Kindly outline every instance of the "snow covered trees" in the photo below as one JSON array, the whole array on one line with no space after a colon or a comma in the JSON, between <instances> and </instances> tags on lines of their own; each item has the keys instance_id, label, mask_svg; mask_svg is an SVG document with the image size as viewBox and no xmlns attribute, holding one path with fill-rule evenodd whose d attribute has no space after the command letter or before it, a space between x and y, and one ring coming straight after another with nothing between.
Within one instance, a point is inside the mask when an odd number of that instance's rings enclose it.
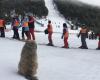
<instances>
[{"instance_id":1,"label":"snow covered trees","mask_svg":"<svg viewBox=\"0 0 100 80\"><path fill-rule=\"evenodd\" d=\"M11 11L14 10L17 12L15 13L22 14L23 14L27 12L30 12L39 17L44 16L46 16L48 13L48 11L46 7L45 8L45 4L44 0L0 0L0 15L5 16L6 14L6 16L10 15Z\"/></svg>"},{"instance_id":2,"label":"snow covered trees","mask_svg":"<svg viewBox=\"0 0 100 80\"><path fill-rule=\"evenodd\" d=\"M93 6L82 3L75 0L54 0L54 1L57 5L58 9L61 13L62 14L66 17L64 18L71 18L72 20L76 20L77 18L78 22L76 23L85 24L91 29L97 33L98 32L100 32L100 21L99 23L100 19L100 8Z\"/></svg>"}]
</instances>

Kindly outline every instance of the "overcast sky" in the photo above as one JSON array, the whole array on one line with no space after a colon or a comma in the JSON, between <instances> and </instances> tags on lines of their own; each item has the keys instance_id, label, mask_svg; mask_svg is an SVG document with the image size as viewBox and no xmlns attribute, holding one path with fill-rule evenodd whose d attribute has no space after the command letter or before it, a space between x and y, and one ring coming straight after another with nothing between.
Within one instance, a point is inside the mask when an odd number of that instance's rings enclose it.
<instances>
[{"instance_id":1,"label":"overcast sky","mask_svg":"<svg viewBox=\"0 0 100 80\"><path fill-rule=\"evenodd\" d=\"M100 6L100 0L78 0L89 4Z\"/></svg>"}]
</instances>

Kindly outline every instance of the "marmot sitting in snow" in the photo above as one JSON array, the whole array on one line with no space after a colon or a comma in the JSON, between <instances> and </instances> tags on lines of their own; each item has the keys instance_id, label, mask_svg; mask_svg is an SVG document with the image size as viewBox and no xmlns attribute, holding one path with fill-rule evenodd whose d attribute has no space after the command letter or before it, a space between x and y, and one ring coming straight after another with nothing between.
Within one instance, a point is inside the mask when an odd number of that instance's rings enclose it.
<instances>
[{"instance_id":1,"label":"marmot sitting in snow","mask_svg":"<svg viewBox=\"0 0 100 80\"><path fill-rule=\"evenodd\" d=\"M21 53L21 57L18 67L18 73L26 77L26 78L30 78L34 77L35 73L36 75L38 65L37 60L37 43L36 45L35 41L26 41L26 42L23 48Z\"/></svg>"}]
</instances>

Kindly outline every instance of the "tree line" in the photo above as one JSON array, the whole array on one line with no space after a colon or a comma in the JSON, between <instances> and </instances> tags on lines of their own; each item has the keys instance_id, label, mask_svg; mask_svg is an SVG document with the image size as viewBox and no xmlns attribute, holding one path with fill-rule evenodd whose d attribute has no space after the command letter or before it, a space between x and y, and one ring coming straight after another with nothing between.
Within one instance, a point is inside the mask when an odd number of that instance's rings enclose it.
<instances>
[{"instance_id":1,"label":"tree line","mask_svg":"<svg viewBox=\"0 0 100 80\"><path fill-rule=\"evenodd\" d=\"M44 0L0 0L0 17L9 17L11 15L11 11L16 10L14 11L18 14L24 15L24 14L29 12L38 17L47 16L48 12L48 9L46 8Z\"/></svg>"},{"instance_id":2,"label":"tree line","mask_svg":"<svg viewBox=\"0 0 100 80\"><path fill-rule=\"evenodd\" d=\"M92 30L97 33L100 33L100 21L99 23L100 19L100 8L95 6L88 5L78 1L72 0L54 0L54 3L56 3L57 7L61 14L63 14L66 19L68 19L73 20L71 21L77 20L77 23L74 25L81 26L83 24L85 24L87 26Z\"/></svg>"}]
</instances>

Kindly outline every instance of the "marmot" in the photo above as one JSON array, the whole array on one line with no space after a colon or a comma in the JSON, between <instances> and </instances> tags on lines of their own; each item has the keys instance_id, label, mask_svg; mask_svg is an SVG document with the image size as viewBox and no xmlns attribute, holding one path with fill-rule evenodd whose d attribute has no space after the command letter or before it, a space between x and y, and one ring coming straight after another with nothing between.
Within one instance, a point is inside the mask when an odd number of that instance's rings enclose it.
<instances>
[{"instance_id":1,"label":"marmot","mask_svg":"<svg viewBox=\"0 0 100 80\"><path fill-rule=\"evenodd\" d=\"M26 41L26 42L23 48L21 53L21 57L18 67L18 73L26 77L34 77L35 73L36 75L38 65L37 60L37 45L35 41L31 40L30 41Z\"/></svg>"}]
</instances>

